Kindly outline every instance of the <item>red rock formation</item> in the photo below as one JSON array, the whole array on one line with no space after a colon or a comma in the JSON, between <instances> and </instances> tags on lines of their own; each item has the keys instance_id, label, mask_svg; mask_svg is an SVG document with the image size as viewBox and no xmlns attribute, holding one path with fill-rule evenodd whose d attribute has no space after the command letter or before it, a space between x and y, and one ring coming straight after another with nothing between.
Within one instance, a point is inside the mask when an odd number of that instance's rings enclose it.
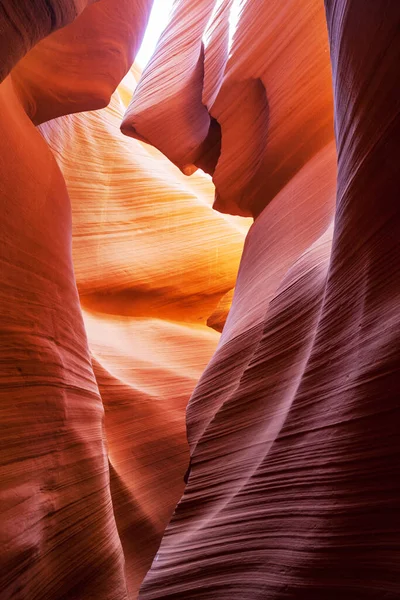
<instances>
[{"instance_id":1,"label":"red rock formation","mask_svg":"<svg viewBox=\"0 0 400 600\"><path fill-rule=\"evenodd\" d=\"M286 185L257 219L249 232L237 282L233 305L217 351L199 383L188 408L188 434L191 447L191 471L188 484L141 591L140 599L173 598L236 598L253 600L262 598L331 599L398 598L399 588L399 435L399 322L400 318L398 173L400 96L397 72L400 55L400 7L395 0L380 4L355 0L326 0L332 60L338 152L338 189L332 252L329 248L329 232L307 249L289 269L288 251L295 255L302 245L293 246L290 236L299 227L311 235L307 221L298 211L290 232L290 213L278 211L280 197L298 207ZM290 235L280 236L280 249L287 262L280 273L276 267L282 260L277 251L269 256L266 226L275 227L271 213L276 204L276 216L285 219ZM307 207L307 188L294 187ZM317 214L327 201L322 196ZM131 106L140 108L140 96ZM309 189L318 190L311 178Z\"/></svg>"},{"instance_id":2,"label":"red rock formation","mask_svg":"<svg viewBox=\"0 0 400 600\"><path fill-rule=\"evenodd\" d=\"M67 598L127 598L123 567L123 554L115 523L111 499L107 458L102 425L104 410L93 373L73 271L71 252L71 216L69 199L62 175L50 150L23 110L9 77L1 85L1 185L2 210L1 233L1 377L0 440L1 488L0 595L2 599Z\"/></svg>"},{"instance_id":3,"label":"red rock formation","mask_svg":"<svg viewBox=\"0 0 400 600\"><path fill-rule=\"evenodd\" d=\"M26 111L36 125L65 114L97 109L107 106L115 89L131 66L142 39L152 4L151 0L101 0L86 9L74 22L43 40L31 50L13 71L12 77Z\"/></svg>"},{"instance_id":4,"label":"red rock formation","mask_svg":"<svg viewBox=\"0 0 400 600\"><path fill-rule=\"evenodd\" d=\"M41 131L55 154L65 177L72 201L74 265L95 372L106 413L105 422L115 516L124 550L128 587L133 597L150 565L183 487L183 476L189 460L185 431L185 410L189 397L217 344L219 336L205 324L223 294L234 285L244 236L235 219L220 215L211 209L212 185L204 176L185 177L160 154L142 143L123 136L119 129L124 109L119 94L115 94L109 107L105 110L60 118L42 126Z\"/></svg>"},{"instance_id":5,"label":"red rock formation","mask_svg":"<svg viewBox=\"0 0 400 600\"><path fill-rule=\"evenodd\" d=\"M132 62L148 17L151 1L52 2L0 0L0 120L1 260L0 319L1 346L0 465L0 600L133 600L183 486L182 477L188 463L184 428L185 410L191 392L200 377L186 411L191 459L186 488L140 591L140 599L201 599L394 600L399 597L399 438L398 433L400 264L398 203L400 8L397 0L324 0L307 1L176 0L172 18L126 112L120 133L127 86L110 97ZM202 173L186 178L160 154L160 150L186 175L200 168L212 175L216 187L215 208L223 212L257 217L247 237L236 282L236 267L247 223L211 211L211 181ZM332 127L331 66L333 74L337 154ZM240 13L233 40L231 24L239 5ZM93 113L71 114L105 106L111 97L110 107Z\"/></svg>"},{"instance_id":6,"label":"red rock formation","mask_svg":"<svg viewBox=\"0 0 400 600\"><path fill-rule=\"evenodd\" d=\"M72 22L82 11L88 5L97 0L35 0L31 2L21 2L17 0L3 0L0 4L0 29L1 33L0 46L1 63L0 68L0 82L2 82L16 64L34 45L54 31Z\"/></svg>"},{"instance_id":7,"label":"red rock formation","mask_svg":"<svg viewBox=\"0 0 400 600\"><path fill-rule=\"evenodd\" d=\"M321 1L315 0L305 3L300 0L289 0L282 9L282 3L257 0L245 3L230 49L227 31L232 0L215 1L199 0L190 3L180 0L176 3L172 20L161 38L157 51L145 71L123 122L123 131L154 144L186 173L193 163L212 173L216 189L215 208L234 214L257 215L290 179L322 148L333 138L331 80L324 10ZM214 5L220 6L212 16Z\"/></svg>"}]
</instances>

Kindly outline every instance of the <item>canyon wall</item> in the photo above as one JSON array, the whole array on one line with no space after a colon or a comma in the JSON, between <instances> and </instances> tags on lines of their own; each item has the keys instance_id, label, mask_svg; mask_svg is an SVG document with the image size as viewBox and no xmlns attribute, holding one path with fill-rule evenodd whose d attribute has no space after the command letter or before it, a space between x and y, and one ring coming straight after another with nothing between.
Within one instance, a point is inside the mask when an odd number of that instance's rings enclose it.
<instances>
[{"instance_id":1,"label":"canyon wall","mask_svg":"<svg viewBox=\"0 0 400 600\"><path fill-rule=\"evenodd\" d=\"M152 147L123 136L119 127L139 73L136 67L128 73L144 32L152 2L117 2L102 0L87 8L74 22L39 42L18 62L1 84L2 110L1 196L2 202L1 249L1 365L1 519L0 598L134 598L157 549L163 532L182 492L189 459L185 430L185 411L188 399L218 342L219 334L206 325L221 299L233 289L248 222L212 211L213 184L204 174L189 179ZM18 13L16 38L30 35L34 46L40 22ZM2 20L11 19L13 6L2 4ZM123 85L114 91L127 72ZM50 19L55 6L45 14ZM15 40L2 50L16 46ZM108 105L104 110L85 112Z\"/></svg>"},{"instance_id":2,"label":"canyon wall","mask_svg":"<svg viewBox=\"0 0 400 600\"><path fill-rule=\"evenodd\" d=\"M14 0L0 0L1 201L0 376L0 600L113 600L198 599L277 600L398 599L400 587L399 474L400 321L399 114L400 7L397 0L289 0L283 4L277 0L176 0L170 20L143 75L132 65L149 17L151 0L36 1L23 6Z\"/></svg>"},{"instance_id":3,"label":"canyon wall","mask_svg":"<svg viewBox=\"0 0 400 600\"><path fill-rule=\"evenodd\" d=\"M185 411L191 393L218 344L219 334L205 323L219 301L234 285L247 225L212 211L212 182L200 175L189 179L152 148L123 135L119 129L125 108L119 91L114 94L108 109L63 117L41 126L41 131L55 155L65 177L72 205L73 229L73 262L94 371L105 410L105 426L114 511L124 552L129 589L136 590L151 563L174 507L184 489L183 477L189 462L185 428Z\"/></svg>"}]
</instances>

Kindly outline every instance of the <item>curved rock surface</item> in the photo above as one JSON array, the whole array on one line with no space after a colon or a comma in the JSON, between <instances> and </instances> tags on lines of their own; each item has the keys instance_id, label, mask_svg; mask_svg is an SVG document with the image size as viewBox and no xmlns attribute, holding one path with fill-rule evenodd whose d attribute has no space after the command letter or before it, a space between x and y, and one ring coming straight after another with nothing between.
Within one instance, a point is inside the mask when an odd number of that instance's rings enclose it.
<instances>
[{"instance_id":1,"label":"curved rock surface","mask_svg":"<svg viewBox=\"0 0 400 600\"><path fill-rule=\"evenodd\" d=\"M122 549L115 524L109 482L109 474L102 426L104 410L92 368L72 265L70 204L64 179L50 150L23 110L9 77L0 85L1 119L1 195L2 201L1 246L1 434L0 438L1 492L0 595L1 599L30 600L48 598L127 598Z\"/></svg>"},{"instance_id":2,"label":"curved rock surface","mask_svg":"<svg viewBox=\"0 0 400 600\"><path fill-rule=\"evenodd\" d=\"M279 246L286 262L278 276L277 266L282 260L276 249L270 260L266 227L274 228L273 207L290 232L290 215L296 216L296 190L306 207L310 189L317 193L318 186L287 188L312 164L312 160L283 188L256 220L247 237L232 307L218 347L188 406L188 435L191 448L191 469L188 484L142 588L140 598L277 599L398 598L399 588L399 443L398 426L400 389L399 368L400 315L398 170L400 107L397 71L400 54L400 6L394 1L385 3L385 12L377 3L352 0L326 0L333 74L338 155L338 190L331 250L329 229L314 245L309 238L303 248L281 234ZM298 213L291 230L299 227L312 236L307 223ZM279 210L286 192L294 210L289 214ZM322 196L317 212L328 203ZM292 260L300 249L300 259Z\"/></svg>"},{"instance_id":3,"label":"curved rock surface","mask_svg":"<svg viewBox=\"0 0 400 600\"><path fill-rule=\"evenodd\" d=\"M155 54L145 70L123 123L123 132L148 141L162 151L184 172L190 173L195 164L213 175L216 191L215 208L223 212L244 215L257 215L307 162L333 138L331 77L324 10L321 0L289 0L283 9L281 2L257 0L239 3L231 0L196 0L190 3L180 0L175 3L171 22L162 36ZM239 5L243 7L232 41L228 30Z\"/></svg>"},{"instance_id":4,"label":"curved rock surface","mask_svg":"<svg viewBox=\"0 0 400 600\"><path fill-rule=\"evenodd\" d=\"M288 415L307 363L320 314L330 256L332 228L329 224L333 214L335 194L335 150L333 142L302 170L278 195L257 218L247 237L231 309L217 349L194 392L187 410L188 436L191 452L191 470L185 493L168 528L155 561L143 584L140 597L147 598L226 598L257 598L260 583L260 568L268 572L268 538L264 538L263 520L269 514L260 470ZM261 484L258 494L254 482L259 475Z\"/></svg>"},{"instance_id":5,"label":"curved rock surface","mask_svg":"<svg viewBox=\"0 0 400 600\"><path fill-rule=\"evenodd\" d=\"M170 21L143 76L131 65L149 16L152 0L46 1L0 0L0 195L3 209L0 230L0 397L0 600L128 600L139 599L273 600L399 600L399 513L400 281L399 145L400 135L400 6L397 0L324 0L269 0L176 0ZM251 229L243 216L256 217ZM126 111L133 87L141 79Z\"/></svg>"},{"instance_id":6,"label":"curved rock surface","mask_svg":"<svg viewBox=\"0 0 400 600\"><path fill-rule=\"evenodd\" d=\"M221 297L233 286L247 226L212 212L212 184L204 175L188 181L157 152L123 136L119 129L124 109L120 96L116 93L108 110L61 118L41 126L41 135L32 125L58 115L96 107L99 97L104 105L132 62L151 2L118 4L104 0L85 10L74 23L40 42L12 71L2 85L2 203L4 214L1 230L2 395L1 500L1 599L74 598L118 599L133 598L159 544L160 538L183 488L183 476L189 461L185 433L185 410L188 398L217 344L218 334L205 324ZM91 352L88 347L76 285L81 295ZM61 171L43 138L52 147L67 182L69 197Z\"/></svg>"},{"instance_id":7,"label":"curved rock surface","mask_svg":"<svg viewBox=\"0 0 400 600\"><path fill-rule=\"evenodd\" d=\"M1 33L0 46L1 61L0 66L0 83L4 80L11 70L26 53L42 39L54 31L72 22L83 10L87 6L97 0L35 0L31 2L21 2L17 0L1 0L0 5L0 29Z\"/></svg>"},{"instance_id":8,"label":"curved rock surface","mask_svg":"<svg viewBox=\"0 0 400 600\"><path fill-rule=\"evenodd\" d=\"M32 49L16 67L11 74L27 113L36 125L59 116L71 113L98 109L107 106L115 89L131 67L143 36L152 4L151 0L101 0L88 7L74 22L43 40Z\"/></svg>"},{"instance_id":9,"label":"curved rock surface","mask_svg":"<svg viewBox=\"0 0 400 600\"><path fill-rule=\"evenodd\" d=\"M56 156L66 180L72 203L74 268L96 377L105 409L105 425L111 472L111 486L115 515L124 551L128 588L133 597L151 563L171 514L183 490L183 477L189 460L185 429L185 411L190 395L216 347L220 336L205 324L221 297L234 285L247 224L212 211L212 183L201 174L187 179L157 151L138 141L123 136L119 129L124 107L118 92L106 110L63 117L41 126L41 131Z\"/></svg>"}]
</instances>

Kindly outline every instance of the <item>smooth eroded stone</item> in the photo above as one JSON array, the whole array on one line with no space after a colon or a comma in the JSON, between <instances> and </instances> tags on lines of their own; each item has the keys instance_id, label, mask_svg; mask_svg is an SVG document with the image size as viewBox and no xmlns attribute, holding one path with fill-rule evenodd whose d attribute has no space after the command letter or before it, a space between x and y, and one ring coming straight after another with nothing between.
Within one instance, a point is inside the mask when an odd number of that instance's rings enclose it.
<instances>
[{"instance_id":1,"label":"smooth eroded stone","mask_svg":"<svg viewBox=\"0 0 400 600\"><path fill-rule=\"evenodd\" d=\"M36 125L66 114L98 109L107 106L115 89L131 67L142 40L152 4L152 0L100 0L87 8L74 22L43 40L28 53L12 72L12 76L27 113Z\"/></svg>"},{"instance_id":2,"label":"smooth eroded stone","mask_svg":"<svg viewBox=\"0 0 400 600\"><path fill-rule=\"evenodd\" d=\"M200 173L188 179L159 152L140 142L122 135L119 128L124 108L118 92L107 109L62 117L39 127L56 157L65 177L72 203L74 268L96 377L105 410L105 427L111 476L111 489L115 516L124 552L126 577L129 594L134 598L158 548L164 530L184 487L183 477L189 461L185 427L185 410L192 391L216 348L220 336L205 323L223 295L234 285L246 230L250 225L212 210L213 186L209 179Z\"/></svg>"},{"instance_id":3,"label":"smooth eroded stone","mask_svg":"<svg viewBox=\"0 0 400 600\"><path fill-rule=\"evenodd\" d=\"M305 3L300 0L285 2L256 0L242 4L235 30L232 24L239 4L231 1L196 0L190 3L180 0L175 5L171 20L160 40L156 52L145 70L126 113L122 126L123 132L153 144L165 154L185 173L191 174L193 164L212 174L216 188L215 209L225 213L257 216L302 167L333 139L332 96L331 73L324 7L320 0L313 0Z\"/></svg>"},{"instance_id":4,"label":"smooth eroded stone","mask_svg":"<svg viewBox=\"0 0 400 600\"><path fill-rule=\"evenodd\" d=\"M393 0L382 5L371 0L326 0L335 100L335 124L338 155L337 198L331 249L328 233L307 246L269 297L271 267L268 254L267 217L279 194L258 217L248 234L231 310L218 347L188 406L188 434L191 447L191 467L187 486L140 593L141 600L190 598L251 600L274 599L312 600L346 598L357 600L398 599L400 566L400 523L398 515L400 496L400 439L399 435L400 361L400 212L398 200L399 180L400 101L398 71L400 56L400 5ZM283 256L294 251L290 236L282 237L278 246ZM308 223L296 217L291 224L308 232ZM280 213L288 228L291 215Z\"/></svg>"},{"instance_id":5,"label":"smooth eroded stone","mask_svg":"<svg viewBox=\"0 0 400 600\"><path fill-rule=\"evenodd\" d=\"M4 79L23 56L36 44L54 31L70 23L82 12L84 8L95 0L31 0L27 1L15 0L0 0L0 83Z\"/></svg>"},{"instance_id":6,"label":"smooth eroded stone","mask_svg":"<svg viewBox=\"0 0 400 600\"><path fill-rule=\"evenodd\" d=\"M13 89L11 79L7 78L0 86L1 135L0 140L1 170L0 194L2 215L0 241L1 280L0 305L1 400L0 407L0 506L1 520L0 587L2 600L25 600L33 598L127 600L123 555L113 512L107 456L103 427L104 409L93 372L72 264L71 245L71 206L62 174L48 146L25 114Z\"/></svg>"}]
</instances>

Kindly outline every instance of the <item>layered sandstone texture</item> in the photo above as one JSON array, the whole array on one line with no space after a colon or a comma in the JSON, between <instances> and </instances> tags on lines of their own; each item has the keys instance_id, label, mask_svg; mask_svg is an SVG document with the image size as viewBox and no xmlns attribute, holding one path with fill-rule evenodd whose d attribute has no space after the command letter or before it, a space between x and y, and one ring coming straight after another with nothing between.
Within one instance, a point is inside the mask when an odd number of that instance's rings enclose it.
<instances>
[{"instance_id":1,"label":"layered sandstone texture","mask_svg":"<svg viewBox=\"0 0 400 600\"><path fill-rule=\"evenodd\" d=\"M189 164L210 170L216 187L215 208L257 217L247 237L231 308L219 345L191 398L187 412L191 465L188 483L141 590L141 600L190 598L254 600L275 599L399 598L400 588L399 474L400 321L399 116L400 5L394 1L327 0L325 6L320 2L243 2L232 40L227 32L235 3L177 2L171 22L137 88L123 124L124 132L153 143L186 173ZM331 67L333 80L338 168L336 205L336 156L331 118ZM156 89L164 81L163 93Z\"/></svg>"},{"instance_id":2,"label":"layered sandstone texture","mask_svg":"<svg viewBox=\"0 0 400 600\"><path fill-rule=\"evenodd\" d=\"M110 465L112 496L116 521L125 556L125 569L132 595L150 566L164 530L184 487L183 477L189 461L185 429L185 411L190 395L216 347L220 335L206 324L221 298L233 288L247 225L212 211L212 183L202 174L189 179L155 150L122 134L120 126L125 108L122 99L125 91L121 88L113 97L108 109L63 117L41 126L40 130L54 153L65 177L72 205L73 227L73 263L94 370L105 411L105 429Z\"/></svg>"},{"instance_id":3,"label":"layered sandstone texture","mask_svg":"<svg viewBox=\"0 0 400 600\"><path fill-rule=\"evenodd\" d=\"M120 133L120 126L139 74L137 67L128 72L141 41L152 2L118 2L102 0L85 9L79 18L50 36L40 21L22 7L2 4L2 20L16 36L1 50L8 61L7 48L18 49L17 41L25 40L18 57L35 45L15 66L0 86L2 102L1 200L3 218L1 228L1 378L1 553L0 598L62 598L136 598L139 585L147 572L184 485L183 479L189 460L185 429L185 411L188 399L218 342L219 334L206 324L222 298L233 289L248 222L212 211L214 189L210 177L201 174L189 179L156 150ZM58 6L43 8L43 20L52 18ZM109 104L108 109L72 114L95 109ZM219 321L224 320L229 306L225 306ZM113 92L128 71L122 86Z\"/></svg>"},{"instance_id":4,"label":"layered sandstone texture","mask_svg":"<svg viewBox=\"0 0 400 600\"><path fill-rule=\"evenodd\" d=\"M398 206L400 138L400 6L397 0L273 0L175 0L171 18L143 75L132 64L143 37L152 0L35 0L31 2L0 0L0 195L1 199L0 306L0 600L191 600L277 600L398 599L400 592L400 442L399 438L400 360L400 222Z\"/></svg>"}]
</instances>

